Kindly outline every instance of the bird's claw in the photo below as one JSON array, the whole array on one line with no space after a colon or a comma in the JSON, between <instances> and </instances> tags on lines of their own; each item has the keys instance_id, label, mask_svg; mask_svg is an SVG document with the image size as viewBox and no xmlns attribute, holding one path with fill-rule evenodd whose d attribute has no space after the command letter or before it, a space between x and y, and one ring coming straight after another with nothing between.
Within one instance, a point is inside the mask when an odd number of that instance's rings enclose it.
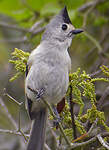
<instances>
[{"instance_id":1,"label":"bird's claw","mask_svg":"<svg viewBox=\"0 0 109 150\"><path fill-rule=\"evenodd\" d=\"M55 116L56 114L56 119L54 119L53 124L53 126L57 127L55 128L57 129L59 125L59 124L61 121L61 119L58 112L56 107L54 106L53 105L53 109Z\"/></svg>"},{"instance_id":2,"label":"bird's claw","mask_svg":"<svg viewBox=\"0 0 109 150\"><path fill-rule=\"evenodd\" d=\"M60 117L55 119L54 119L53 124L54 128L55 126L57 130L60 122L61 122L61 118Z\"/></svg>"},{"instance_id":3,"label":"bird's claw","mask_svg":"<svg viewBox=\"0 0 109 150\"><path fill-rule=\"evenodd\" d=\"M43 95L45 90L43 89L45 88L35 90L31 88L28 86L28 89L32 91L30 92L33 92L35 94L35 98L38 100L40 100Z\"/></svg>"}]
</instances>

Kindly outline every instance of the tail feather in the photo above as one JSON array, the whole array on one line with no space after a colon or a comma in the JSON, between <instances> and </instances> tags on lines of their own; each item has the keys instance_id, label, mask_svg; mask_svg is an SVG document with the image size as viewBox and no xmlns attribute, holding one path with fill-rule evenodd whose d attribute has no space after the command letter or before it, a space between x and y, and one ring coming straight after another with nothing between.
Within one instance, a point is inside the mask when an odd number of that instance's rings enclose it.
<instances>
[{"instance_id":1,"label":"tail feather","mask_svg":"<svg viewBox=\"0 0 109 150\"><path fill-rule=\"evenodd\" d=\"M27 150L43 150L44 148L45 133L46 127L47 114L47 110L48 109L44 108L42 109L38 112L37 112L33 121L32 129L31 132L29 142L27 148Z\"/></svg>"}]
</instances>

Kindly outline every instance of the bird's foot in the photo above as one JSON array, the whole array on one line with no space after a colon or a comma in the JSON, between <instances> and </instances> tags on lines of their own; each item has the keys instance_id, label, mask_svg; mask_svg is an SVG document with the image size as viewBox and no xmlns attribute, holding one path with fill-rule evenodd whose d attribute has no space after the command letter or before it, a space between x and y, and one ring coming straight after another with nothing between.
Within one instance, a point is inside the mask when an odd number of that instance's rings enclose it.
<instances>
[{"instance_id":1,"label":"bird's foot","mask_svg":"<svg viewBox=\"0 0 109 150\"><path fill-rule=\"evenodd\" d=\"M36 99L39 100L40 100L44 93L45 89L44 88L35 90L31 88L28 86L28 89L32 92L34 93Z\"/></svg>"},{"instance_id":2,"label":"bird's foot","mask_svg":"<svg viewBox=\"0 0 109 150\"><path fill-rule=\"evenodd\" d=\"M43 88L37 91L37 97L35 98L39 99L43 96L45 89Z\"/></svg>"},{"instance_id":3,"label":"bird's foot","mask_svg":"<svg viewBox=\"0 0 109 150\"><path fill-rule=\"evenodd\" d=\"M52 107L54 112L56 116L56 117L53 122L53 126L57 128L55 129L58 129L59 124L61 121L61 119L58 112L56 107L54 106Z\"/></svg>"},{"instance_id":4,"label":"bird's foot","mask_svg":"<svg viewBox=\"0 0 109 150\"><path fill-rule=\"evenodd\" d=\"M54 128L55 126L57 130L59 126L60 121L61 123L61 118L56 118L57 119L54 119L53 124Z\"/></svg>"}]
</instances>

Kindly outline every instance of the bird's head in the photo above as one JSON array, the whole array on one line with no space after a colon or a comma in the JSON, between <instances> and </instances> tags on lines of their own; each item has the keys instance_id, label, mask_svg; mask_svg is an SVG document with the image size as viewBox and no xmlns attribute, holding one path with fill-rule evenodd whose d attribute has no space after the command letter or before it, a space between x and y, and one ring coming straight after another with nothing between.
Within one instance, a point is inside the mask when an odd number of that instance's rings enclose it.
<instances>
[{"instance_id":1,"label":"bird's head","mask_svg":"<svg viewBox=\"0 0 109 150\"><path fill-rule=\"evenodd\" d=\"M66 6L60 11L60 13L53 18L46 27L46 29L42 37L42 40L48 40L52 41L51 40L55 42L61 43L65 42L63 43L68 45L68 47L69 47L71 43L72 39L74 36L75 35L80 33L84 31L81 29L75 29L74 26L73 26L68 14Z\"/></svg>"}]
</instances>

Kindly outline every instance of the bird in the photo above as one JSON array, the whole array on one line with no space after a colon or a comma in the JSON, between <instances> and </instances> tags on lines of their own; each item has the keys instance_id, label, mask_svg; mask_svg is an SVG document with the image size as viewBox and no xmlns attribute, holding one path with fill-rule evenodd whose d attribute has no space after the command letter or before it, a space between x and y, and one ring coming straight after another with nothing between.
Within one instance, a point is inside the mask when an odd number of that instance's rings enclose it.
<instances>
[{"instance_id":1,"label":"bird","mask_svg":"<svg viewBox=\"0 0 109 150\"><path fill-rule=\"evenodd\" d=\"M32 51L27 62L26 69L25 87L26 107L27 110L31 120L32 120L32 127L31 129L29 141L27 145L27 150L43 150L44 148L45 137L46 131L46 126L48 111L48 109L44 102L45 101L46 101L53 107L51 108L55 108L55 105L61 101L65 95L67 91L69 83L69 73L71 69L71 58L70 58L68 50L72 42L73 37L77 34L78 34L84 31L81 29L77 29L73 26L68 14L67 7L65 6L57 15L52 18L46 27L39 45Z\"/></svg>"}]
</instances>

